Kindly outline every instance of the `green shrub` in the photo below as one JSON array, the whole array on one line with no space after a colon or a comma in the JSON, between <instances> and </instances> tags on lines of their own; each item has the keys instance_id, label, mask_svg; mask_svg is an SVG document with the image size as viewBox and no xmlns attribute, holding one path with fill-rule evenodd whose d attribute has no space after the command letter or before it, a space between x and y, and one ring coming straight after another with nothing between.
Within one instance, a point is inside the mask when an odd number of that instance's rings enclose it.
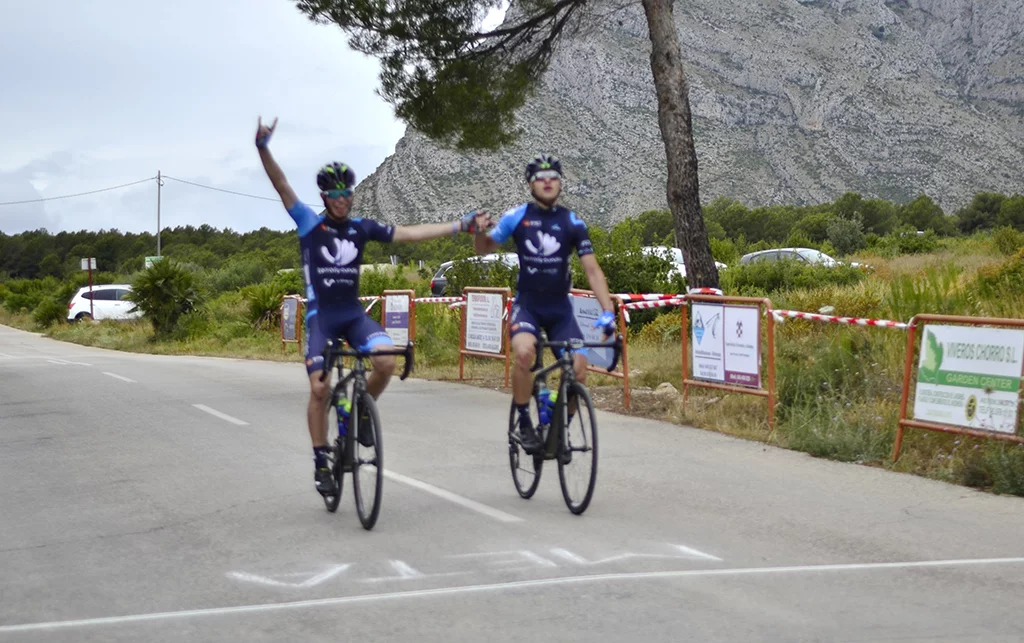
<instances>
[{"instance_id":1,"label":"green shrub","mask_svg":"<svg viewBox=\"0 0 1024 643\"><path fill-rule=\"evenodd\" d=\"M787 289L805 289L829 284L836 285L849 285L858 283L864 279L865 273L861 269L846 265L839 265L831 267L812 265L796 261L782 261L778 262L760 262L735 266L721 273L721 283L724 291L730 295L769 296Z\"/></svg>"},{"instance_id":2,"label":"green shrub","mask_svg":"<svg viewBox=\"0 0 1024 643\"><path fill-rule=\"evenodd\" d=\"M878 416L875 408L866 405L838 404L831 400L827 402L816 402L794 410L779 429L780 437L788 447L802 451L818 457L825 457L847 462L875 462L883 460L891 452L896 424L895 417L885 418Z\"/></svg>"},{"instance_id":3,"label":"green shrub","mask_svg":"<svg viewBox=\"0 0 1024 643\"><path fill-rule=\"evenodd\" d=\"M643 344L650 344L655 345L677 343L681 341L681 321L679 308L651 311L659 313L656 317L641 327L633 323L633 313L631 313L631 321L629 326L630 340Z\"/></svg>"},{"instance_id":4,"label":"green shrub","mask_svg":"<svg viewBox=\"0 0 1024 643\"><path fill-rule=\"evenodd\" d=\"M212 294L218 294L262 282L268 277L268 270L264 262L257 258L235 255L226 261L221 268L214 270L208 274L205 285Z\"/></svg>"},{"instance_id":5,"label":"green shrub","mask_svg":"<svg viewBox=\"0 0 1024 643\"><path fill-rule=\"evenodd\" d=\"M412 282L404 274L403 266L391 266L380 268L366 268L360 275L360 296L377 296L386 290L414 290Z\"/></svg>"},{"instance_id":6,"label":"green shrub","mask_svg":"<svg viewBox=\"0 0 1024 643\"><path fill-rule=\"evenodd\" d=\"M279 285L272 283L263 283L245 287L241 292L248 305L248 320L259 328L270 328L279 323L284 292Z\"/></svg>"},{"instance_id":7,"label":"green shrub","mask_svg":"<svg viewBox=\"0 0 1024 643\"><path fill-rule=\"evenodd\" d=\"M950 263L937 267L929 267L923 274L895 276L890 282L888 295L885 300L886 307L899 319L907 320L919 313L972 315L978 312L976 295L962 284L960 277L962 269L955 264Z\"/></svg>"},{"instance_id":8,"label":"green shrub","mask_svg":"<svg viewBox=\"0 0 1024 643\"><path fill-rule=\"evenodd\" d=\"M133 289L128 296L129 301L135 304L134 310L140 310L152 323L156 336L164 337L172 334L179 319L184 315L196 309L199 299L193 274L180 267L174 260L164 259L138 275L133 284Z\"/></svg>"},{"instance_id":9,"label":"green shrub","mask_svg":"<svg viewBox=\"0 0 1024 643\"><path fill-rule=\"evenodd\" d=\"M1024 445L990 444L986 450L982 460L992 482L992 491L996 493L1011 494L1024 497Z\"/></svg>"},{"instance_id":10,"label":"green shrub","mask_svg":"<svg viewBox=\"0 0 1024 643\"><path fill-rule=\"evenodd\" d=\"M735 243L731 240L727 239L710 238L710 242L713 258L717 261L727 265L731 265L737 262L740 255Z\"/></svg>"},{"instance_id":11,"label":"green shrub","mask_svg":"<svg viewBox=\"0 0 1024 643\"><path fill-rule=\"evenodd\" d=\"M892 257L909 254L922 254L935 251L939 246L939 239L937 234L932 230L925 231L919 235L917 230L910 228L903 228L882 237L875 246L876 251L883 256Z\"/></svg>"},{"instance_id":12,"label":"green shrub","mask_svg":"<svg viewBox=\"0 0 1024 643\"><path fill-rule=\"evenodd\" d=\"M446 292L453 296L460 296L465 287L488 287L509 288L515 293L519 272L519 267L509 265L501 261L483 262L473 258L456 260L446 274L447 283Z\"/></svg>"},{"instance_id":13,"label":"green shrub","mask_svg":"<svg viewBox=\"0 0 1024 643\"><path fill-rule=\"evenodd\" d=\"M452 364L458 362L461 328L461 309L451 309L445 304L416 304L416 321L415 356L416 364L426 367L439 365Z\"/></svg>"},{"instance_id":14,"label":"green shrub","mask_svg":"<svg viewBox=\"0 0 1024 643\"><path fill-rule=\"evenodd\" d=\"M292 269L277 272L272 279L270 283L279 288L284 294L293 295L305 295L305 286L302 272L298 270Z\"/></svg>"},{"instance_id":15,"label":"green shrub","mask_svg":"<svg viewBox=\"0 0 1024 643\"><path fill-rule=\"evenodd\" d=\"M1004 226L996 230L992 238L993 244L1000 253L1004 255L1013 255L1020 251L1024 244L1024 232L1019 231L1009 226Z\"/></svg>"},{"instance_id":16,"label":"green shrub","mask_svg":"<svg viewBox=\"0 0 1024 643\"><path fill-rule=\"evenodd\" d=\"M828 240L841 256L846 256L866 246L864 235L862 219L858 213L851 218L833 218L827 226L827 234Z\"/></svg>"},{"instance_id":17,"label":"green shrub","mask_svg":"<svg viewBox=\"0 0 1024 643\"><path fill-rule=\"evenodd\" d=\"M33 313L33 321L39 326L43 328L48 328L53 325L64 321L67 317L68 310L66 305L53 298L47 298L42 300Z\"/></svg>"},{"instance_id":18,"label":"green shrub","mask_svg":"<svg viewBox=\"0 0 1024 643\"><path fill-rule=\"evenodd\" d=\"M179 341L193 341L202 339L213 333L213 325L210 318L210 314L206 310L197 309L189 312L181 316L170 338Z\"/></svg>"},{"instance_id":19,"label":"green shrub","mask_svg":"<svg viewBox=\"0 0 1024 643\"><path fill-rule=\"evenodd\" d=\"M4 307L9 313L16 314L22 312L32 311L40 305L44 297L42 293L35 292L30 294L24 294L16 293L8 295L4 301Z\"/></svg>"},{"instance_id":20,"label":"green shrub","mask_svg":"<svg viewBox=\"0 0 1024 643\"><path fill-rule=\"evenodd\" d=\"M1020 250L1012 257L997 266L984 268L979 271L975 281L975 285L979 295L990 298L1001 297L1007 294L1021 292L1024 288L1024 250Z\"/></svg>"}]
</instances>

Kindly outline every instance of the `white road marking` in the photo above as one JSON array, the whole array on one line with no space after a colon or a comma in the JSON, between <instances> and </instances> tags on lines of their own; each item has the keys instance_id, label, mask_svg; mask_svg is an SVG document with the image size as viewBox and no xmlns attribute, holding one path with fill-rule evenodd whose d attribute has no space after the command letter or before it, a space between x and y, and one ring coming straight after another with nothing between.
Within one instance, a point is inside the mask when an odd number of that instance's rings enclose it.
<instances>
[{"instance_id":1,"label":"white road marking","mask_svg":"<svg viewBox=\"0 0 1024 643\"><path fill-rule=\"evenodd\" d=\"M14 358L15 356L0 352L0 357L7 358Z\"/></svg>"},{"instance_id":2,"label":"white road marking","mask_svg":"<svg viewBox=\"0 0 1024 643\"><path fill-rule=\"evenodd\" d=\"M399 560L391 560L390 564L395 571L399 574L399 577L405 579L421 577L423 574L403 561Z\"/></svg>"},{"instance_id":3,"label":"white road marking","mask_svg":"<svg viewBox=\"0 0 1024 643\"><path fill-rule=\"evenodd\" d=\"M333 578L347 570L352 565L348 564L341 564L332 566L322 572L308 578L304 581L297 583L290 583L254 574L243 572L231 572L227 576L240 580L278 587L285 587L295 589L300 589L313 587Z\"/></svg>"},{"instance_id":4,"label":"white road marking","mask_svg":"<svg viewBox=\"0 0 1024 643\"><path fill-rule=\"evenodd\" d=\"M524 519L464 497L422 481L384 469L384 476L398 482L427 492L466 508L477 512L502 522L520 522Z\"/></svg>"},{"instance_id":5,"label":"white road marking","mask_svg":"<svg viewBox=\"0 0 1024 643\"><path fill-rule=\"evenodd\" d=\"M714 561L719 562L723 562L723 559L713 555L679 544L673 546L684 554L690 557Z\"/></svg>"},{"instance_id":6,"label":"white road marking","mask_svg":"<svg viewBox=\"0 0 1024 643\"><path fill-rule=\"evenodd\" d=\"M587 564L588 562L586 559L570 551L560 548L553 548L550 552L554 555L577 564Z\"/></svg>"},{"instance_id":7,"label":"white road marking","mask_svg":"<svg viewBox=\"0 0 1024 643\"><path fill-rule=\"evenodd\" d=\"M244 614L333 606L354 603L493 592L529 588L587 583L689 578L858 571L1014 564L1024 564L1024 556L1011 558L967 559L878 563L866 563L674 571L623 573L561 577L510 582L337 597L280 603L272 603L83 619L0 626L0 634L93 626L114 625L209 616Z\"/></svg>"},{"instance_id":8,"label":"white road marking","mask_svg":"<svg viewBox=\"0 0 1024 643\"><path fill-rule=\"evenodd\" d=\"M103 372L103 374L122 381L130 383L135 383L136 381L132 379L110 372Z\"/></svg>"},{"instance_id":9,"label":"white road marking","mask_svg":"<svg viewBox=\"0 0 1024 643\"><path fill-rule=\"evenodd\" d=\"M47 361L54 364L63 365L72 365L87 366L91 366L91 364L81 362L66 360L59 358L43 358Z\"/></svg>"},{"instance_id":10,"label":"white road marking","mask_svg":"<svg viewBox=\"0 0 1024 643\"><path fill-rule=\"evenodd\" d=\"M223 413L205 405L199 404L194 404L193 406L198 409L221 419L240 426L247 426L249 423L245 421L238 419Z\"/></svg>"}]
</instances>

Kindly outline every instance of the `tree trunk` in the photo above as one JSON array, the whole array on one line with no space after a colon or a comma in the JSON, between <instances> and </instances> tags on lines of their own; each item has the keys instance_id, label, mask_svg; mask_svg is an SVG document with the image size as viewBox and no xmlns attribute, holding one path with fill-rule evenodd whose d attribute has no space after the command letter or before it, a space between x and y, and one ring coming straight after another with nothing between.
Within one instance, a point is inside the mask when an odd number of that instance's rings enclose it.
<instances>
[{"instance_id":1,"label":"tree trunk","mask_svg":"<svg viewBox=\"0 0 1024 643\"><path fill-rule=\"evenodd\" d=\"M677 242L683 251L688 287L719 287L719 277L717 268L713 259L699 199L698 169L693 137L688 85L682 59L680 44L672 10L673 0L642 0L649 28L650 39L652 44L651 65L658 101L659 124L667 156L667 200L673 216Z\"/></svg>"}]
</instances>

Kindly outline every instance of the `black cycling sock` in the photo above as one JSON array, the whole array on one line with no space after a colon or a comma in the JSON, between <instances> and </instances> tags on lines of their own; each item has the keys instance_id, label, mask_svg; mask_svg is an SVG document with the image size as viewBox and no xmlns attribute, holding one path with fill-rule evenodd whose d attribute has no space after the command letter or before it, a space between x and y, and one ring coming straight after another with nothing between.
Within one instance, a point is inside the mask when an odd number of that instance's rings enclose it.
<instances>
[{"instance_id":1,"label":"black cycling sock","mask_svg":"<svg viewBox=\"0 0 1024 643\"><path fill-rule=\"evenodd\" d=\"M321 446L319 447L313 447L314 459L316 468L326 468L328 464L327 455L330 449L326 446Z\"/></svg>"},{"instance_id":2,"label":"black cycling sock","mask_svg":"<svg viewBox=\"0 0 1024 643\"><path fill-rule=\"evenodd\" d=\"M520 418L529 417L529 403L525 404L516 404L517 409L519 413Z\"/></svg>"}]
</instances>

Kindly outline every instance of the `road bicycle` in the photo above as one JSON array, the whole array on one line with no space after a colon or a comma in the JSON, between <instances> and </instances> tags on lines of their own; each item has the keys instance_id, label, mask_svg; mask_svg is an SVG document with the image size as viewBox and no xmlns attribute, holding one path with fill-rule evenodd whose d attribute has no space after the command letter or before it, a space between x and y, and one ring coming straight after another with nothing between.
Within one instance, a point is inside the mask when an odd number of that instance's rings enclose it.
<instances>
[{"instance_id":1,"label":"road bicycle","mask_svg":"<svg viewBox=\"0 0 1024 643\"><path fill-rule=\"evenodd\" d=\"M519 414L513 399L509 419L509 459L513 480L520 497L530 499L538 488L544 460L557 460L561 488L564 500L572 514L582 514L590 504L596 483L598 455L598 437L596 415L588 390L577 380L573 360L573 351L586 348L610 348L614 352L608 372L614 371L622 351L622 335L617 335L613 341L599 342L568 341L550 342L543 338L538 343L537 358L532 370L534 375L530 415L542 441L542 452L529 454L523 449L518 427ZM543 391L547 390L547 375L557 370L561 371L556 392L550 392L553 402L545 401ZM554 350L558 358L549 367L543 367L542 353L545 348ZM548 406L549 421L543 421L541 413L542 404Z\"/></svg>"},{"instance_id":2,"label":"road bicycle","mask_svg":"<svg viewBox=\"0 0 1024 643\"><path fill-rule=\"evenodd\" d=\"M326 380L336 366L339 378L333 388L325 411L328 431L335 434L335 440L328 454L329 467L336 482L336 494L322 494L327 510L333 513L339 506L345 473L351 473L357 513L363 527L368 530L373 528L378 518L381 506L383 475L382 425L375 401L367 390L366 360L375 356L405 356L404 369L400 379L405 380L413 369L413 344L409 343L402 349L371 351L347 349L329 339L323 354L325 367L320 381ZM346 398L352 402L344 431L339 421L339 402ZM344 369L344 357L354 357L353 367L346 376Z\"/></svg>"}]
</instances>

